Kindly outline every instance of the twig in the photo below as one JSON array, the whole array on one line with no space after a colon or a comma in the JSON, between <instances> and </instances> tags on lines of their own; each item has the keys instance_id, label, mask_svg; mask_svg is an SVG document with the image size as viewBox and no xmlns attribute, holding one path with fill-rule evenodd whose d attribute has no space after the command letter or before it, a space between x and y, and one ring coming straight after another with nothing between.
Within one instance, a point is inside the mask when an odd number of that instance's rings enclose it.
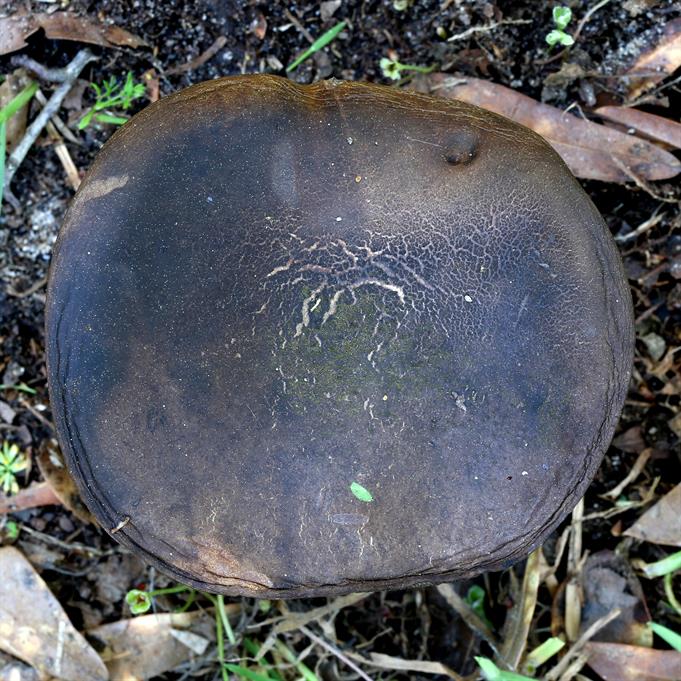
<instances>
[{"instance_id":1,"label":"twig","mask_svg":"<svg viewBox=\"0 0 681 681\"><path fill-rule=\"evenodd\" d=\"M60 133L64 137L70 142L83 147L83 142L75 136L62 120L59 116L55 115L50 119ZM38 89L35 95L35 98L43 108L46 104L47 100L42 91Z\"/></svg>"},{"instance_id":2,"label":"twig","mask_svg":"<svg viewBox=\"0 0 681 681\"><path fill-rule=\"evenodd\" d=\"M571 647L567 653L558 664L553 667L545 676L545 681L556 681L561 678L564 672L578 655L589 640L604 627L621 614L621 610L617 608L594 622L579 638Z\"/></svg>"},{"instance_id":3,"label":"twig","mask_svg":"<svg viewBox=\"0 0 681 681\"><path fill-rule=\"evenodd\" d=\"M667 198L657 194L654 190L643 178L638 176L634 171L614 155L611 154L610 157L614 164L641 189L657 200L667 203L678 203L678 199L672 198Z\"/></svg>"},{"instance_id":4,"label":"twig","mask_svg":"<svg viewBox=\"0 0 681 681\"><path fill-rule=\"evenodd\" d=\"M584 516L584 500L582 497L573 510L567 562L568 578L565 593L565 631L569 642L577 639L581 620L582 596L579 580L582 563L582 520Z\"/></svg>"},{"instance_id":5,"label":"twig","mask_svg":"<svg viewBox=\"0 0 681 681\"><path fill-rule=\"evenodd\" d=\"M199 67L212 58L226 43L228 39L224 36L219 36L205 51L195 58L183 64L169 68L165 71L165 75L175 75L187 72Z\"/></svg>"},{"instance_id":6,"label":"twig","mask_svg":"<svg viewBox=\"0 0 681 681\"><path fill-rule=\"evenodd\" d=\"M536 607L538 590L540 581L540 571L539 556L542 549L536 549L527 558L520 599L516 603L507 616L507 621L504 626L505 639L502 644L501 651L504 662L513 670L517 669L527 645L527 640Z\"/></svg>"},{"instance_id":7,"label":"twig","mask_svg":"<svg viewBox=\"0 0 681 681\"><path fill-rule=\"evenodd\" d=\"M42 80L53 82L64 82L69 78L68 67L54 68L49 68L25 55L13 56L11 60L12 65L23 67L32 72Z\"/></svg>"},{"instance_id":8,"label":"twig","mask_svg":"<svg viewBox=\"0 0 681 681\"><path fill-rule=\"evenodd\" d=\"M120 547L115 547L111 549L104 550L89 546L76 542L69 542L63 541L44 533L38 531L25 524L21 523L20 528L22 532L48 544L57 546L67 551L88 554L93 557L104 557L126 552Z\"/></svg>"},{"instance_id":9,"label":"twig","mask_svg":"<svg viewBox=\"0 0 681 681\"><path fill-rule=\"evenodd\" d=\"M624 243L636 238L661 222L666 217L666 213L657 213L659 206L655 213L649 218L642 223L634 230L624 235L616 235L614 238L617 243Z\"/></svg>"},{"instance_id":10,"label":"twig","mask_svg":"<svg viewBox=\"0 0 681 681\"><path fill-rule=\"evenodd\" d=\"M498 643L487 625L456 592L451 584L442 584L437 586L437 590L440 594L447 602L462 618L471 631L477 633L481 638L487 642L500 660L503 661L503 657L500 653Z\"/></svg>"},{"instance_id":11,"label":"twig","mask_svg":"<svg viewBox=\"0 0 681 681\"><path fill-rule=\"evenodd\" d=\"M593 14L610 2L610 0L602 0L587 11L579 22L575 31L573 35L573 40L577 41L583 29L586 24L591 18Z\"/></svg>"},{"instance_id":12,"label":"twig","mask_svg":"<svg viewBox=\"0 0 681 681\"><path fill-rule=\"evenodd\" d=\"M617 499L625 488L637 478L643 470L654 449L649 447L641 451L629 472L621 482L602 496L608 499L613 500Z\"/></svg>"},{"instance_id":13,"label":"twig","mask_svg":"<svg viewBox=\"0 0 681 681\"><path fill-rule=\"evenodd\" d=\"M18 168L25 158L28 152L52 116L56 113L81 72L88 63L97 59L87 48L79 52L66 68L67 77L56 89L42 110L28 128L22 139L7 160L5 176L5 193L9 190L11 182Z\"/></svg>"},{"instance_id":14,"label":"twig","mask_svg":"<svg viewBox=\"0 0 681 681\"><path fill-rule=\"evenodd\" d=\"M313 633L313 632L306 627L300 627L300 631L306 635L310 639L334 655L356 673L365 681L373 681L371 677L369 676L340 650L329 642Z\"/></svg>"},{"instance_id":15,"label":"twig","mask_svg":"<svg viewBox=\"0 0 681 681\"><path fill-rule=\"evenodd\" d=\"M311 34L301 23L288 9L284 9L284 13L287 18L301 33L310 43L314 43L314 38Z\"/></svg>"},{"instance_id":16,"label":"twig","mask_svg":"<svg viewBox=\"0 0 681 681\"><path fill-rule=\"evenodd\" d=\"M528 24L533 22L532 21L519 19L520 20L508 19L495 22L482 26L477 26L471 27L461 33L455 35L448 38L446 42L456 42L467 38L476 33L480 33L489 32L499 27L506 25Z\"/></svg>"},{"instance_id":17,"label":"twig","mask_svg":"<svg viewBox=\"0 0 681 681\"><path fill-rule=\"evenodd\" d=\"M12 285L8 285L6 292L9 296L20 298L24 298L29 296L36 292L46 285L47 281L47 277L44 277L39 280L26 289L22 291L17 291Z\"/></svg>"}]
</instances>

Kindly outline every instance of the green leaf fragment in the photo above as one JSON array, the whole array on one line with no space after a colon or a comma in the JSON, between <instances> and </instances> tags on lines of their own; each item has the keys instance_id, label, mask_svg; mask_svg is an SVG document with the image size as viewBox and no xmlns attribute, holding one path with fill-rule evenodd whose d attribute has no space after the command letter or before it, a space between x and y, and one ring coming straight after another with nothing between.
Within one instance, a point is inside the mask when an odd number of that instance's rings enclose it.
<instances>
[{"instance_id":1,"label":"green leaf fragment","mask_svg":"<svg viewBox=\"0 0 681 681\"><path fill-rule=\"evenodd\" d=\"M648 622L647 626L656 634L677 651L681 653L681 635L670 629L654 622Z\"/></svg>"},{"instance_id":2,"label":"green leaf fragment","mask_svg":"<svg viewBox=\"0 0 681 681\"><path fill-rule=\"evenodd\" d=\"M570 22L572 18L572 12L570 8L565 6L554 6L552 13L554 23L558 29L565 29Z\"/></svg>"},{"instance_id":3,"label":"green leaf fragment","mask_svg":"<svg viewBox=\"0 0 681 681\"><path fill-rule=\"evenodd\" d=\"M667 574L681 570L681 550L655 562L646 564L642 567L643 572L647 578L653 578L665 576Z\"/></svg>"},{"instance_id":4,"label":"green leaf fragment","mask_svg":"<svg viewBox=\"0 0 681 681\"><path fill-rule=\"evenodd\" d=\"M307 49L286 68L287 73L296 69L300 64L311 56L316 52L322 49L334 40L339 33L346 27L346 22L342 21L334 26L313 42L309 48Z\"/></svg>"},{"instance_id":5,"label":"green leaf fragment","mask_svg":"<svg viewBox=\"0 0 681 681\"><path fill-rule=\"evenodd\" d=\"M512 672L501 670L495 665L493 661L488 658L482 657L475 657L476 662L481 668L483 676L486 681L535 681L529 677Z\"/></svg>"},{"instance_id":6,"label":"green leaf fragment","mask_svg":"<svg viewBox=\"0 0 681 681\"><path fill-rule=\"evenodd\" d=\"M353 495L359 500L363 502L373 502L373 496L365 487L355 481L350 485L350 489Z\"/></svg>"},{"instance_id":7,"label":"green leaf fragment","mask_svg":"<svg viewBox=\"0 0 681 681\"><path fill-rule=\"evenodd\" d=\"M136 615L146 613L151 607L151 598L148 592L142 590L132 589L126 595L126 601L133 615Z\"/></svg>"},{"instance_id":8,"label":"green leaf fragment","mask_svg":"<svg viewBox=\"0 0 681 681\"><path fill-rule=\"evenodd\" d=\"M224 667L230 672L242 678L247 679L250 681L272 681L272 677L257 673L243 666L228 663L224 663Z\"/></svg>"}]
</instances>

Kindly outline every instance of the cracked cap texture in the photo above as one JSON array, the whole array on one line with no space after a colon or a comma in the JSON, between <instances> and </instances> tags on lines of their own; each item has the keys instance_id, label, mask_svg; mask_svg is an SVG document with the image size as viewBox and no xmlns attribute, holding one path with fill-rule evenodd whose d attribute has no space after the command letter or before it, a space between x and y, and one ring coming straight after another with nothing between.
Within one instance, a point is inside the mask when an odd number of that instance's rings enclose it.
<instances>
[{"instance_id":1,"label":"cracked cap texture","mask_svg":"<svg viewBox=\"0 0 681 681\"><path fill-rule=\"evenodd\" d=\"M585 491L612 436L629 381L633 344L631 300L618 255L602 218L560 159L541 138L521 126L472 106L374 85L331 81L304 87L267 75L204 82L166 98L138 114L106 143L72 203L55 248L48 293L47 346L51 401L63 451L89 508L112 536L178 580L214 592L271 597L320 595L440 582L503 567L524 556L555 527Z\"/></svg>"}]
</instances>

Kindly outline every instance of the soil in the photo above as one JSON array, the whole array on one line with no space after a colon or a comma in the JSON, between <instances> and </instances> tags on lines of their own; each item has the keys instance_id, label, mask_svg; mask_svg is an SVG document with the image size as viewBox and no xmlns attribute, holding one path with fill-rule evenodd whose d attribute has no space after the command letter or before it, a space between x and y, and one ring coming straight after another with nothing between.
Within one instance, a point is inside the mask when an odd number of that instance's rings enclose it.
<instances>
[{"instance_id":1,"label":"soil","mask_svg":"<svg viewBox=\"0 0 681 681\"><path fill-rule=\"evenodd\" d=\"M83 83L148 73L157 78L161 97L202 80L242 73L273 73L285 76L284 67L310 44L305 32L315 38L341 20L348 24L332 44L303 63L288 77L304 83L327 77L389 83L382 75L378 61L386 55L408 65L438 66L438 70L490 79L561 108L577 105L585 115L596 105L623 102L624 81L604 77L621 74L645 45L653 42L662 25L681 16L681 6L670 0L631 0L605 3L589 18L576 45L556 60L543 39L551 27L551 4L526 1L417 0L400 12L391 1L261 3L244 0L133 0L4 2L0 17L19 11L44 12L62 8L123 27L145 40L150 48L92 48L99 58L82 72ZM648 504L583 524L584 549L592 553L614 550L629 562L658 559L670 552L662 547L625 538L620 534L655 500L681 482L680 426L676 433L669 423L681 409L679 360L669 362L668 371L653 373L667 350L681 345L681 220L678 189L671 180L648 190L639 186L584 182L583 186L601 212L618 243L631 284L637 322L635 373L615 440L585 498L585 515L613 508L601 495L625 477L643 448L653 449L641 476L627 488L621 500L640 501L656 479L658 483ZM0 382L4 385L27 384L36 395L5 389L0 397L17 415L1 425L3 436L34 456L52 436L44 359L44 284L52 246L73 191L49 142L36 143L15 177L11 190L21 203L18 211L4 203L0 224ZM168 584L164 577L127 558L107 535L57 505L14 513L11 518L25 528L16 543L37 567L79 629L130 616L123 597L130 587ZM336 633L343 649L442 662L464 675L475 672L474 655L491 655L491 650L453 613L435 588L374 594L358 605L343 609L336 619ZM79 140L67 146L78 169L84 173L114 128L110 125L93 126L80 133L73 124L93 101L90 90L84 90L80 106L60 112ZM485 612L495 630L500 632L515 597L513 582L522 572L522 566L474 580L486 591ZM38 30L21 52L50 68L65 66L84 44L65 40L49 40ZM681 630L679 617L667 607L661 580L642 580L648 611L656 621ZM644 103L645 110L672 118L681 110L681 95L672 75L654 100ZM542 586L537 613L529 638L530 648L546 638L552 623L552 595ZM316 649L305 661L324 678L351 678L336 658ZM226 41L205 64L173 75L168 70L196 59L222 35ZM564 63L578 64L586 74L576 78L555 78ZM627 239L629 232L658 214L662 218L637 238ZM529 22L504 24L448 41L472 28L510 20ZM570 0L577 20L595 3ZM105 556L67 549L72 542L98 548ZM0 57L0 75L13 72L12 55ZM549 562L553 559L560 528L544 547ZM290 602L290 610L304 610L327 601ZM288 641L299 652L310 642L299 633ZM195 667L217 679L215 659ZM421 678L413 673L381 672L392 678ZM143 97L126 113L133 113L149 103ZM256 621L268 617L257 609L251 614ZM34 464L29 480L41 479ZM560 568L558 581L567 580L565 569ZM656 199L669 189L670 201ZM173 671L163 678L185 678ZM471 583L456 587L464 595ZM46 94L54 84L40 83ZM586 669L584 678L599 678Z\"/></svg>"}]
</instances>

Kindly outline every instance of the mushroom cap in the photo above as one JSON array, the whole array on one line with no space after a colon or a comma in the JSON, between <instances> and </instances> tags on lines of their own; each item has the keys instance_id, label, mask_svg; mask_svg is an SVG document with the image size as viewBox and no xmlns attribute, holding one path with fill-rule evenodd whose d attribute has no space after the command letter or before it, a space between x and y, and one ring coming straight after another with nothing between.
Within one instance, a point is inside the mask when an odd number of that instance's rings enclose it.
<instances>
[{"instance_id":1,"label":"mushroom cap","mask_svg":"<svg viewBox=\"0 0 681 681\"><path fill-rule=\"evenodd\" d=\"M163 99L136 115L102 149L74 199L60 233L51 268L47 308L47 350L50 394L61 447L89 508L114 538L178 580L208 591L264 597L298 597L436 583L503 567L529 553L560 521L584 493L609 443L626 393L632 363L633 333L631 300L619 256L601 216L555 152L538 135L504 118L467 104L369 84L329 81L303 87L273 76L246 76L201 83Z\"/></svg>"}]
</instances>

